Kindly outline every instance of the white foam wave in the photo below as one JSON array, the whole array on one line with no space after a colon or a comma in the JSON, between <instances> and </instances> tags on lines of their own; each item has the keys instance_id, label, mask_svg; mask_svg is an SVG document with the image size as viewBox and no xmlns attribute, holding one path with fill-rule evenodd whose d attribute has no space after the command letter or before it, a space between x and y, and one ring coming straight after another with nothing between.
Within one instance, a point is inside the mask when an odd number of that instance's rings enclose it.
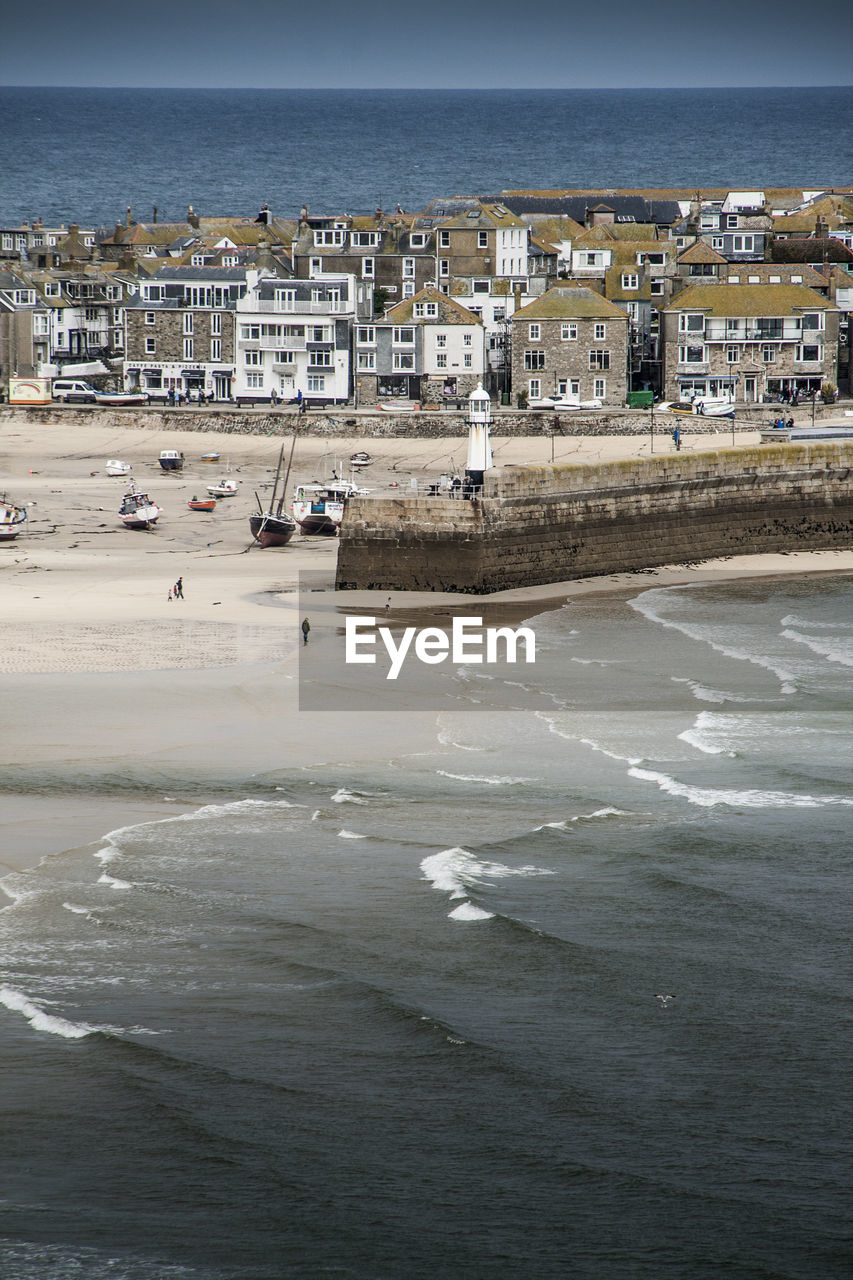
<instances>
[{"instance_id":1,"label":"white foam wave","mask_svg":"<svg viewBox=\"0 0 853 1280\"><path fill-rule=\"evenodd\" d=\"M582 665L595 665L603 667L610 665L617 665L615 660L592 659L576 657L571 657L569 661Z\"/></svg>"},{"instance_id":2,"label":"white foam wave","mask_svg":"<svg viewBox=\"0 0 853 1280\"><path fill-rule=\"evenodd\" d=\"M819 637L811 636L789 629L784 629L781 634L785 638L807 647L811 651L828 660L846 666L853 666L853 640L847 638L835 637L830 641Z\"/></svg>"},{"instance_id":3,"label":"white foam wave","mask_svg":"<svg viewBox=\"0 0 853 1280\"><path fill-rule=\"evenodd\" d=\"M340 804L345 803L350 803L365 806L369 803L367 800L349 791L345 788L341 787L331 798L333 802Z\"/></svg>"},{"instance_id":4,"label":"white foam wave","mask_svg":"<svg viewBox=\"0 0 853 1280\"><path fill-rule=\"evenodd\" d=\"M607 756L612 759L631 764L636 764L640 763L641 757L630 757L615 752L588 738L582 738L578 740L584 745L588 746L593 750Z\"/></svg>"},{"instance_id":5,"label":"white foam wave","mask_svg":"<svg viewBox=\"0 0 853 1280\"><path fill-rule=\"evenodd\" d=\"M35 1030L42 1031L68 1039L78 1039L103 1029L84 1023L75 1023L53 1014L48 1013L39 1005L30 999L23 993L11 987L3 986L0 989L0 1003L13 1012L21 1013Z\"/></svg>"},{"instance_id":6,"label":"white foam wave","mask_svg":"<svg viewBox=\"0 0 853 1280\"><path fill-rule=\"evenodd\" d=\"M781 626L808 630L823 629L839 630L846 629L853 629L853 623L846 623L840 620L825 622L804 618L791 614L782 618L780 622Z\"/></svg>"},{"instance_id":7,"label":"white foam wave","mask_svg":"<svg viewBox=\"0 0 853 1280\"><path fill-rule=\"evenodd\" d=\"M488 785L517 785L531 782L531 779L524 777L494 776L460 775L442 770L437 770L437 775L460 781L480 783Z\"/></svg>"},{"instance_id":8,"label":"white foam wave","mask_svg":"<svg viewBox=\"0 0 853 1280\"><path fill-rule=\"evenodd\" d=\"M72 913L84 915L92 919L91 909L87 907L78 905L68 902L63 902L62 907Z\"/></svg>"},{"instance_id":9,"label":"white foam wave","mask_svg":"<svg viewBox=\"0 0 853 1280\"><path fill-rule=\"evenodd\" d=\"M695 721L693 727L679 734L678 738L706 754L716 755L721 753L732 757L736 754L729 745L720 744L714 736L715 732L719 735L722 728L732 723L731 717L720 717L710 712L700 712Z\"/></svg>"},{"instance_id":10,"label":"white foam wave","mask_svg":"<svg viewBox=\"0 0 853 1280\"><path fill-rule=\"evenodd\" d=\"M741 704L764 700L755 699L734 694L730 692L713 689L703 685L699 682L688 678L680 677L671 677L672 683L686 684L698 700L716 704L729 702Z\"/></svg>"},{"instance_id":11,"label":"white foam wave","mask_svg":"<svg viewBox=\"0 0 853 1280\"><path fill-rule=\"evenodd\" d=\"M629 776L640 780L654 782L662 792L686 799L689 803L704 807L713 807L717 805L752 808L822 807L836 805L853 806L853 799L836 796L815 797L811 795L767 790L734 790L715 788L701 788L680 782L666 774L631 767L628 772Z\"/></svg>"},{"instance_id":12,"label":"white foam wave","mask_svg":"<svg viewBox=\"0 0 853 1280\"><path fill-rule=\"evenodd\" d=\"M360 840L368 838L368 836L343 829L338 832L338 837L343 839Z\"/></svg>"},{"instance_id":13,"label":"white foam wave","mask_svg":"<svg viewBox=\"0 0 853 1280\"><path fill-rule=\"evenodd\" d=\"M625 811L612 806L607 806L587 814L577 815L570 820L574 822L595 820L612 816L631 816L629 811Z\"/></svg>"},{"instance_id":14,"label":"white foam wave","mask_svg":"<svg viewBox=\"0 0 853 1280\"><path fill-rule=\"evenodd\" d=\"M312 822L317 820L321 815L322 810L318 809L312 813L311 820Z\"/></svg>"},{"instance_id":15,"label":"white foam wave","mask_svg":"<svg viewBox=\"0 0 853 1280\"><path fill-rule=\"evenodd\" d=\"M452 732L448 729L440 729L437 735L440 745L455 747L454 748L471 752L482 752L485 748L475 746L467 745L456 741L450 736Z\"/></svg>"},{"instance_id":16,"label":"white foam wave","mask_svg":"<svg viewBox=\"0 0 853 1280\"><path fill-rule=\"evenodd\" d=\"M795 676L790 671L776 666L762 655L750 653L739 647L726 644L714 639L701 625L672 620L664 617L655 610L652 603L672 592L685 591L689 587L696 588L696 584L686 584L682 586L653 589L628 602L633 609L649 621L666 628L673 629L690 638L707 645L715 651L739 661L746 661L770 671L780 681L782 692L788 694L796 692Z\"/></svg>"},{"instance_id":17,"label":"white foam wave","mask_svg":"<svg viewBox=\"0 0 853 1280\"><path fill-rule=\"evenodd\" d=\"M121 879L110 876L104 871L98 878L98 883L102 883L108 885L112 888L117 889L129 889L133 887L132 883Z\"/></svg>"},{"instance_id":18,"label":"white foam wave","mask_svg":"<svg viewBox=\"0 0 853 1280\"><path fill-rule=\"evenodd\" d=\"M448 913L448 918L458 921L469 922L486 920L494 918L494 914L484 910L467 901Z\"/></svg>"},{"instance_id":19,"label":"white foam wave","mask_svg":"<svg viewBox=\"0 0 853 1280\"><path fill-rule=\"evenodd\" d=\"M530 865L514 868L495 862L477 859L470 851L458 846L427 857L420 864L426 880L437 890L449 893L452 898L466 897L471 887L488 883L487 877L492 880L515 876L528 877L552 875L552 871Z\"/></svg>"}]
</instances>

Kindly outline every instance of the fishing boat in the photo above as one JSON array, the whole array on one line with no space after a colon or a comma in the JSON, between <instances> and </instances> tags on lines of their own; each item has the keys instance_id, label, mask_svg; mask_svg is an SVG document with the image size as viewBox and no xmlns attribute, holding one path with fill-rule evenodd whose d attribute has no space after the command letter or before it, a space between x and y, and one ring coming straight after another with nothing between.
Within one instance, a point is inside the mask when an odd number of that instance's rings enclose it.
<instances>
[{"instance_id":1,"label":"fishing boat","mask_svg":"<svg viewBox=\"0 0 853 1280\"><path fill-rule=\"evenodd\" d=\"M105 471L108 476L126 476L130 474L132 470L132 464L116 459L107 460Z\"/></svg>"},{"instance_id":2,"label":"fishing boat","mask_svg":"<svg viewBox=\"0 0 853 1280\"><path fill-rule=\"evenodd\" d=\"M188 500L187 505L190 510L209 512L215 510L217 500L213 497L199 499L195 494L192 499Z\"/></svg>"},{"instance_id":3,"label":"fishing boat","mask_svg":"<svg viewBox=\"0 0 853 1280\"><path fill-rule=\"evenodd\" d=\"M96 404L115 407L147 405L149 401L149 396L147 392L141 391L133 392L129 391L113 392L106 392L95 390L93 393Z\"/></svg>"},{"instance_id":4,"label":"fishing boat","mask_svg":"<svg viewBox=\"0 0 853 1280\"><path fill-rule=\"evenodd\" d=\"M334 480L324 484L301 484L296 487L291 508L293 515L303 534L320 535L333 535L338 532L347 502L352 496L368 492L355 484L345 481Z\"/></svg>"},{"instance_id":5,"label":"fishing boat","mask_svg":"<svg viewBox=\"0 0 853 1280\"><path fill-rule=\"evenodd\" d=\"M173 449L162 450L159 456L159 464L164 471L179 471L183 469L184 461L184 457L183 453Z\"/></svg>"},{"instance_id":6,"label":"fishing boat","mask_svg":"<svg viewBox=\"0 0 853 1280\"><path fill-rule=\"evenodd\" d=\"M360 451L350 455L350 467L357 470L371 465L372 459L370 455L364 451Z\"/></svg>"},{"instance_id":7,"label":"fishing boat","mask_svg":"<svg viewBox=\"0 0 853 1280\"><path fill-rule=\"evenodd\" d=\"M291 540L298 526L294 518L283 509L285 501L295 445L296 433L294 432L292 439L289 459L283 484L279 487L284 450L284 443L281 448L269 504L265 511L257 492L258 512L251 515L249 521L251 533L262 548L285 545Z\"/></svg>"},{"instance_id":8,"label":"fishing boat","mask_svg":"<svg viewBox=\"0 0 853 1280\"><path fill-rule=\"evenodd\" d=\"M136 489L132 483L130 488L125 494L118 512L119 517L126 527L148 529L154 524L162 513L162 509L150 499L148 495Z\"/></svg>"},{"instance_id":9,"label":"fishing boat","mask_svg":"<svg viewBox=\"0 0 853 1280\"><path fill-rule=\"evenodd\" d=\"M238 485L236 481L223 478L214 484L206 486L207 493L211 496L217 498L223 498L236 495L238 489Z\"/></svg>"},{"instance_id":10,"label":"fishing boat","mask_svg":"<svg viewBox=\"0 0 853 1280\"><path fill-rule=\"evenodd\" d=\"M676 414L688 416L692 415L733 418L735 414L735 405L731 400L705 397L697 397L691 401L677 401L668 403L661 406L661 410Z\"/></svg>"},{"instance_id":11,"label":"fishing boat","mask_svg":"<svg viewBox=\"0 0 853 1280\"><path fill-rule=\"evenodd\" d=\"M22 529L27 518L26 508L19 504L13 503L4 494L0 499L0 541L10 541L16 537Z\"/></svg>"},{"instance_id":12,"label":"fishing boat","mask_svg":"<svg viewBox=\"0 0 853 1280\"><path fill-rule=\"evenodd\" d=\"M200 461L206 463L215 463L219 462L221 456L219 452L213 451L202 454Z\"/></svg>"}]
</instances>

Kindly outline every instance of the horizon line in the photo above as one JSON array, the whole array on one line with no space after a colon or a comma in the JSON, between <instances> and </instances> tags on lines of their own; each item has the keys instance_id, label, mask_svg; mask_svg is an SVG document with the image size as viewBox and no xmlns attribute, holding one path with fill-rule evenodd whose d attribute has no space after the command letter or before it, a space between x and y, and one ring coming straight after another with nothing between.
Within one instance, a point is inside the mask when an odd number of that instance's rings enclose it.
<instances>
[{"instance_id":1,"label":"horizon line","mask_svg":"<svg viewBox=\"0 0 853 1280\"><path fill-rule=\"evenodd\" d=\"M406 86L355 85L347 86L218 85L124 84L46 84L40 83L8 84L0 83L0 89L107 89L117 91L133 91L138 90L187 92L202 91L237 92L323 92L328 93L361 92L401 93L414 92L459 92L470 93L493 92L568 92L642 92L651 90L660 93L720 90L772 90L811 89L822 90L853 89L853 82L841 84L792 84L788 81L780 84L749 84L740 82L731 84L671 85L664 87L652 84L647 85L527 86L523 85L503 86L438 85Z\"/></svg>"}]
</instances>

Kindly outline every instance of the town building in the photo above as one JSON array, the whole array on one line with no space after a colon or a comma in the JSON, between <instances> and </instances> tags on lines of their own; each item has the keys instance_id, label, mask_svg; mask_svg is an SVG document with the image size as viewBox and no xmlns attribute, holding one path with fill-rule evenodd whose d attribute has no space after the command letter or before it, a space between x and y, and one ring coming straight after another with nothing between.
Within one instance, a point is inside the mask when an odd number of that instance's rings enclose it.
<instances>
[{"instance_id":1,"label":"town building","mask_svg":"<svg viewBox=\"0 0 853 1280\"><path fill-rule=\"evenodd\" d=\"M549 289L544 295L516 311L512 318L512 384L514 396L533 399L552 394L563 394L582 399L599 399L606 405L624 405L628 388L629 318L626 312L594 290L582 285L562 284Z\"/></svg>"}]
</instances>

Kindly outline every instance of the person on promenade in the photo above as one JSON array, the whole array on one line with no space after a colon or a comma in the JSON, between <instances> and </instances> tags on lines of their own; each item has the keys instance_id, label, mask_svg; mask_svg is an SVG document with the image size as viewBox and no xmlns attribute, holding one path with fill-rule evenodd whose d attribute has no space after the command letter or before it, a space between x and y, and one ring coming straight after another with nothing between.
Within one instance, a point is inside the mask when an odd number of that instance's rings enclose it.
<instances>
[{"instance_id":1,"label":"person on promenade","mask_svg":"<svg viewBox=\"0 0 853 1280\"><path fill-rule=\"evenodd\" d=\"M310 629L310 623L307 615L302 622L301 627L303 638L303 644L307 646Z\"/></svg>"},{"instance_id":2,"label":"person on promenade","mask_svg":"<svg viewBox=\"0 0 853 1280\"><path fill-rule=\"evenodd\" d=\"M676 426L672 433L672 438L676 451L680 451L680 429Z\"/></svg>"}]
</instances>

